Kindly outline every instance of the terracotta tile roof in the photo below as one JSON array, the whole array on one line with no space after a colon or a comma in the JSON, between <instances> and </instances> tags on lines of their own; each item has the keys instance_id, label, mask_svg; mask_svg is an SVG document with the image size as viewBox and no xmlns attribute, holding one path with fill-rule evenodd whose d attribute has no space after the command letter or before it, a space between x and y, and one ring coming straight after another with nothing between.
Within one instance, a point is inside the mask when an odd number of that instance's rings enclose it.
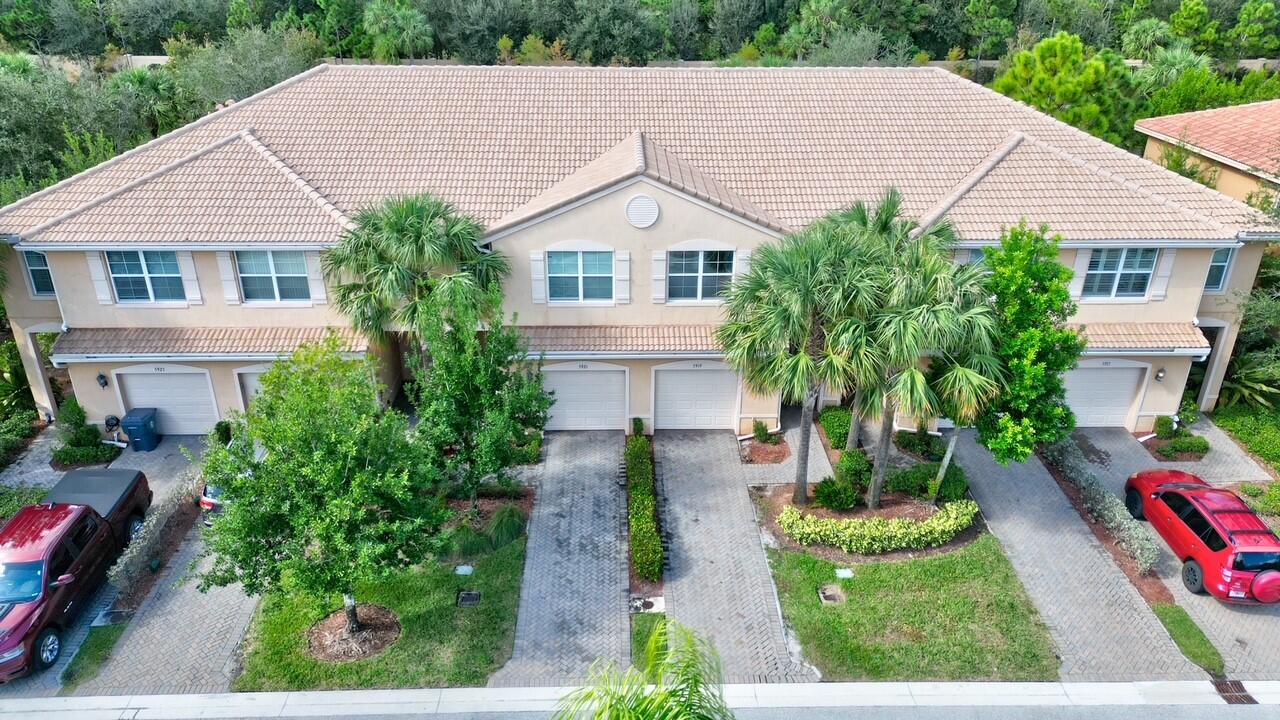
<instances>
[{"instance_id":1,"label":"terracotta tile roof","mask_svg":"<svg viewBox=\"0 0 1280 720\"><path fill-rule=\"evenodd\" d=\"M949 196L1016 131L1186 210L1162 221L1178 238L1203 233L1205 221L1223 224L1222 238L1265 222L1248 207L996 93L937 68L624 68L469 66L323 66L231 106L0 211L0 233L23 234L246 128L311 188L345 215L394 193L430 191L442 195L490 226L615 148L620 159L628 154L617 147L639 130L654 148L645 155L655 173L745 209L751 204L762 214L794 229L857 200L875 200L889 185L903 189L907 213L921 216ZM266 235L291 233L291 202L261 190L263 177L240 183L237 169L213 167L209 186L242 192L249 208L234 212L231 196L214 203L228 214L244 213L246 228ZM1006 185L963 219L967 231L990 238L1032 206L1037 191ZM1092 219L1078 207L1057 219L1090 236L1132 237L1150 217L1145 204L1130 213L1122 200L1113 211ZM96 229L115 237L129 234L128 217L102 218ZM208 228L196 219L183 232L232 235L225 227ZM657 147L679 160L664 164ZM175 187L189 201L199 197Z\"/></svg>"},{"instance_id":2,"label":"terracotta tile roof","mask_svg":"<svg viewBox=\"0 0 1280 720\"><path fill-rule=\"evenodd\" d=\"M1272 182L1280 182L1280 99L1262 102L1149 118L1136 122L1138 131L1172 142L1182 142L1192 149L1214 154L1244 168L1269 175Z\"/></svg>"},{"instance_id":3,"label":"terracotta tile roof","mask_svg":"<svg viewBox=\"0 0 1280 720\"><path fill-rule=\"evenodd\" d=\"M1209 349L1210 345L1200 329L1193 322L1181 323L1096 323L1075 327L1083 331L1089 350L1142 350Z\"/></svg>"},{"instance_id":4,"label":"terracotta tile roof","mask_svg":"<svg viewBox=\"0 0 1280 720\"><path fill-rule=\"evenodd\" d=\"M344 351L363 352L368 348L368 340L350 328L332 327L243 328L239 327L216 328L212 327L166 327L162 328L74 328L59 336L53 348L53 356L154 355L187 354L198 355L234 354L288 354L304 344L321 341L331 332L339 335Z\"/></svg>"},{"instance_id":5,"label":"terracotta tile roof","mask_svg":"<svg viewBox=\"0 0 1280 720\"><path fill-rule=\"evenodd\" d=\"M553 352L641 352L646 353L719 352L719 344L714 340L715 325L653 325L649 326L521 326L517 328L528 340L530 353Z\"/></svg>"}]
</instances>

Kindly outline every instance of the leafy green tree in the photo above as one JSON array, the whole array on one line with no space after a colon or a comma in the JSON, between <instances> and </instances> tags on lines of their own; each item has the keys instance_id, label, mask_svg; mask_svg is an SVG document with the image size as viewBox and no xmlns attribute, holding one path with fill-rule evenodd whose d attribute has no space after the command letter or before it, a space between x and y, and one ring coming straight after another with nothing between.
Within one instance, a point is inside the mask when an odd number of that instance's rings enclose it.
<instances>
[{"instance_id":1,"label":"leafy green tree","mask_svg":"<svg viewBox=\"0 0 1280 720\"><path fill-rule=\"evenodd\" d=\"M1251 71L1238 81L1205 68L1193 68L1183 72L1169 84L1156 90L1152 95L1147 111L1148 116L1159 116L1280 98L1280 73L1272 73L1262 69Z\"/></svg>"},{"instance_id":2,"label":"leafy green tree","mask_svg":"<svg viewBox=\"0 0 1280 720\"><path fill-rule=\"evenodd\" d=\"M1132 59L1150 60L1158 50L1171 46L1176 39L1168 23L1163 20L1148 17L1137 21L1128 27L1122 38L1121 45L1122 54Z\"/></svg>"},{"instance_id":3,"label":"leafy green tree","mask_svg":"<svg viewBox=\"0 0 1280 720\"><path fill-rule=\"evenodd\" d=\"M964 11L969 21L969 33L973 40L973 54L978 59L998 55L1008 39L1014 35L1015 28L1012 18L1015 7L1013 0L969 0Z\"/></svg>"},{"instance_id":4,"label":"leafy green tree","mask_svg":"<svg viewBox=\"0 0 1280 720\"><path fill-rule=\"evenodd\" d=\"M179 126L181 118L177 95L177 88L172 75L165 67L152 68L134 68L120 71L113 75L108 84L109 91L120 94L121 105L130 106L141 115L151 136L155 136Z\"/></svg>"},{"instance_id":5,"label":"leafy green tree","mask_svg":"<svg viewBox=\"0 0 1280 720\"><path fill-rule=\"evenodd\" d=\"M994 79L993 88L1008 96L1026 103L1080 129L1118 145L1132 145L1134 141L1133 124L1137 107L1135 99L1136 91L1131 73L1119 56L1108 51L1090 55L1079 37L1064 32L1038 42L1030 51L1022 51L1015 56L1009 69Z\"/></svg>"},{"instance_id":6,"label":"leafy green tree","mask_svg":"<svg viewBox=\"0 0 1280 720\"><path fill-rule=\"evenodd\" d=\"M49 20L44 2L40 0L0 0L0 36L7 40L18 49L28 51L40 51L42 41L47 37Z\"/></svg>"},{"instance_id":7,"label":"leafy green tree","mask_svg":"<svg viewBox=\"0 0 1280 720\"><path fill-rule=\"evenodd\" d=\"M227 10L226 26L228 30L249 28L258 23L258 18L254 9L248 0L230 0Z\"/></svg>"},{"instance_id":8,"label":"leafy green tree","mask_svg":"<svg viewBox=\"0 0 1280 720\"><path fill-rule=\"evenodd\" d=\"M529 32L549 42L559 38L567 37L577 20L574 0L525 0L525 11Z\"/></svg>"},{"instance_id":9,"label":"leafy green tree","mask_svg":"<svg viewBox=\"0 0 1280 720\"><path fill-rule=\"evenodd\" d=\"M849 6L851 15L856 19L858 25L878 29L889 46L904 43L910 44L913 35L923 29L932 12L932 6L924 0L896 0L888 3L883 0L846 0Z\"/></svg>"},{"instance_id":10,"label":"leafy green tree","mask_svg":"<svg viewBox=\"0 0 1280 720\"><path fill-rule=\"evenodd\" d=\"M445 40L445 46L463 62L475 64L487 64L495 61L498 40L505 35L512 38L524 37L528 31L524 5L518 0L486 0L482 3L471 0L454 0L446 6L449 8L447 24L438 26Z\"/></svg>"},{"instance_id":11,"label":"leafy green tree","mask_svg":"<svg viewBox=\"0 0 1280 720\"><path fill-rule=\"evenodd\" d=\"M363 19L364 31L372 40L374 59L389 63L402 57L414 58L430 52L433 42L433 31L424 14L404 0L374 0L365 7Z\"/></svg>"},{"instance_id":12,"label":"leafy green tree","mask_svg":"<svg viewBox=\"0 0 1280 720\"><path fill-rule=\"evenodd\" d=\"M1196 52L1213 54L1219 45L1219 21L1210 20L1210 11L1203 0L1182 0L1178 10L1171 15L1169 21L1171 30L1174 35L1188 41Z\"/></svg>"},{"instance_id":13,"label":"leafy green tree","mask_svg":"<svg viewBox=\"0 0 1280 720\"><path fill-rule=\"evenodd\" d=\"M988 448L999 463L1022 462L1039 446L1063 440L1075 427L1074 417L1066 402L1063 374L1073 368L1085 345L1080 335L1066 325L1076 309L1069 292L1072 270L1058 261L1058 236L1049 237L1047 227L1032 228L1024 222L1003 232L999 248L985 250L985 264L990 273L985 283L993 298L997 340L994 352L1004 370L1001 392L977 421L979 442Z\"/></svg>"},{"instance_id":14,"label":"leafy green tree","mask_svg":"<svg viewBox=\"0 0 1280 720\"><path fill-rule=\"evenodd\" d=\"M698 0L672 0L668 16L668 39L677 57L687 60L697 59L701 53L701 43L702 25Z\"/></svg>"},{"instance_id":15,"label":"leafy green tree","mask_svg":"<svg viewBox=\"0 0 1280 720\"><path fill-rule=\"evenodd\" d=\"M832 37L843 32L855 30L857 25L846 2L842 0L805 0L804 4L800 6L796 20L792 22L779 44L782 51L791 57L803 58L816 48L826 47Z\"/></svg>"},{"instance_id":16,"label":"leafy green tree","mask_svg":"<svg viewBox=\"0 0 1280 720\"><path fill-rule=\"evenodd\" d=\"M47 6L47 37L42 43L41 51L53 54L82 57L102 54L109 40L119 40L112 37L108 17L108 6L106 0L50 0Z\"/></svg>"},{"instance_id":17,"label":"leafy green tree","mask_svg":"<svg viewBox=\"0 0 1280 720\"><path fill-rule=\"evenodd\" d=\"M304 19L324 43L328 53L338 57L362 57L368 52L370 41L363 28L364 0L316 0L317 11L305 14Z\"/></svg>"},{"instance_id":18,"label":"leafy green tree","mask_svg":"<svg viewBox=\"0 0 1280 720\"><path fill-rule=\"evenodd\" d=\"M575 720L588 717L594 718L696 720L732 720L734 716L722 695L723 676L719 659L711 644L673 621L660 621L647 643L642 669L629 668L624 672L611 665L594 665L588 683L572 692L561 701L554 720Z\"/></svg>"},{"instance_id":19,"label":"leafy green tree","mask_svg":"<svg viewBox=\"0 0 1280 720\"><path fill-rule=\"evenodd\" d=\"M374 368L366 361L343 358L333 338L321 344L300 348L290 358L276 362L262 377L262 389L244 414L234 413L230 420L233 442L228 446L210 441L202 464L205 480L224 489L225 511L203 535L213 565L201 575L200 588L241 583L248 594L263 594L283 587L326 598L343 594L349 634L359 630L354 588L417 563L441 549L441 528L448 515L439 498L444 475L426 459L419 445L411 441L408 419L400 412L380 406Z\"/></svg>"},{"instance_id":20,"label":"leafy green tree","mask_svg":"<svg viewBox=\"0 0 1280 720\"><path fill-rule=\"evenodd\" d=\"M430 297L441 288L457 285L451 292L469 291L477 303L509 273L506 259L499 253L479 249L478 244L484 231L476 220L457 211L451 204L429 194L390 197L379 205L361 210L354 218L354 228L343 232L338 245L322 256L323 269L334 289L335 307L350 319L356 329L373 338L386 339L386 326L394 324L414 332L428 326L438 309Z\"/></svg>"},{"instance_id":21,"label":"leafy green tree","mask_svg":"<svg viewBox=\"0 0 1280 720\"><path fill-rule=\"evenodd\" d=\"M806 60L806 64L817 66L842 67L867 66L879 65L886 54L884 37L879 31L868 27L862 27L853 31L842 30L835 33L828 38L825 45L814 47ZM895 64L891 62L883 64Z\"/></svg>"},{"instance_id":22,"label":"leafy green tree","mask_svg":"<svg viewBox=\"0 0 1280 720\"><path fill-rule=\"evenodd\" d=\"M711 24L711 31L719 42L723 53L728 54L736 51L752 38L754 32L761 22L764 9L763 0L715 0Z\"/></svg>"},{"instance_id":23,"label":"leafy green tree","mask_svg":"<svg viewBox=\"0 0 1280 720\"><path fill-rule=\"evenodd\" d=\"M579 61L600 65L614 63L628 65L645 65L660 50L662 35L656 17L638 0L578 0L576 7L579 19L569 38L569 48Z\"/></svg>"},{"instance_id":24,"label":"leafy green tree","mask_svg":"<svg viewBox=\"0 0 1280 720\"><path fill-rule=\"evenodd\" d=\"M1272 58L1280 48L1280 18L1273 0L1247 0L1240 7L1236 24L1228 34L1239 56Z\"/></svg>"},{"instance_id":25,"label":"leafy green tree","mask_svg":"<svg viewBox=\"0 0 1280 720\"><path fill-rule=\"evenodd\" d=\"M1158 48L1147 64L1140 68L1134 75L1135 80L1145 93L1151 93L1172 83L1187 72L1194 70L1209 70L1213 62L1208 56L1198 53L1183 44L1170 48Z\"/></svg>"}]
</instances>

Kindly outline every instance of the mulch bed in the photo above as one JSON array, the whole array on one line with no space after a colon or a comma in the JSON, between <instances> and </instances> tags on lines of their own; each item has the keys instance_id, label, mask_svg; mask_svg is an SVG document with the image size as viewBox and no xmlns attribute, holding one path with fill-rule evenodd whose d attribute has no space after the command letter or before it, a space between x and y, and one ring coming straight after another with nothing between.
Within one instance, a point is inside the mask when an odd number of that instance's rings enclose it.
<instances>
[{"instance_id":1,"label":"mulch bed","mask_svg":"<svg viewBox=\"0 0 1280 720\"><path fill-rule=\"evenodd\" d=\"M744 464L778 464L786 460L792 454L785 438L778 437L778 442L772 444L759 442L753 439L740 443L740 456Z\"/></svg>"},{"instance_id":2,"label":"mulch bed","mask_svg":"<svg viewBox=\"0 0 1280 720\"><path fill-rule=\"evenodd\" d=\"M1064 478L1058 469L1044 458L1039 458L1082 519L1102 545L1111 555L1116 563L1135 588L1149 605L1175 603L1174 596L1161 579L1153 573L1143 574L1139 572L1135 561L1119 544L1109 531L1092 517L1083 504L1080 491L1072 484Z\"/></svg>"},{"instance_id":3,"label":"mulch bed","mask_svg":"<svg viewBox=\"0 0 1280 720\"><path fill-rule=\"evenodd\" d=\"M473 527L480 529L485 527L496 510L507 505L515 505L521 510L527 521L531 516L536 496L535 488L529 487L523 487L519 497L477 497L476 502L477 515ZM447 506L457 514L450 526L455 526L468 516L472 507L471 501L462 497L448 500Z\"/></svg>"},{"instance_id":4,"label":"mulch bed","mask_svg":"<svg viewBox=\"0 0 1280 720\"><path fill-rule=\"evenodd\" d=\"M156 572L144 574L128 591L118 596L112 609L131 611L136 610L148 596L172 558L188 535L200 516L200 510L194 498L189 502L182 503L177 511L168 520L162 530L156 557L160 560L160 567Z\"/></svg>"},{"instance_id":5,"label":"mulch bed","mask_svg":"<svg viewBox=\"0 0 1280 720\"><path fill-rule=\"evenodd\" d=\"M348 635L345 609L339 609L315 624L308 631L308 656L323 662L336 663L356 661L376 656L392 645L401 634L401 625L395 613L383 606L374 604L357 604L356 611L361 627L356 633Z\"/></svg>"},{"instance_id":6,"label":"mulch bed","mask_svg":"<svg viewBox=\"0 0 1280 720\"><path fill-rule=\"evenodd\" d=\"M662 580L654 581L647 580L638 576L635 571L634 564L630 559L628 563L629 585L629 590L630 594L646 598L656 597L660 597L664 595L664 584Z\"/></svg>"},{"instance_id":7,"label":"mulch bed","mask_svg":"<svg viewBox=\"0 0 1280 720\"><path fill-rule=\"evenodd\" d=\"M814 421L814 430L820 437L822 446L827 456L829 463L834 467L837 465L844 446L843 438L839 447L833 446L830 439L826 434L820 423Z\"/></svg>"},{"instance_id":8,"label":"mulch bed","mask_svg":"<svg viewBox=\"0 0 1280 720\"><path fill-rule=\"evenodd\" d=\"M824 545L803 545L792 540L778 525L777 518L783 509L792 505L793 484L768 486L754 486L751 493L759 511L761 524L773 537L779 546L788 550L805 553L838 564L853 564L915 559L930 556L944 554L968 545L981 535L985 526L980 515L974 524L943 545L921 550L906 550L874 555L860 555L848 553L836 547ZM852 519L876 517L921 520L931 517L938 509L932 504L902 493L887 493L882 496L882 507L874 512L862 506L846 512L837 512L812 504L800 509L806 514L821 518Z\"/></svg>"},{"instance_id":9,"label":"mulch bed","mask_svg":"<svg viewBox=\"0 0 1280 720\"><path fill-rule=\"evenodd\" d=\"M1154 437L1142 442L1140 439L1150 433L1131 433L1149 453L1156 460L1162 462L1197 462L1203 459L1206 454L1199 453L1183 452L1178 453L1171 457L1166 457L1158 453L1158 449L1169 443L1171 440Z\"/></svg>"}]
</instances>

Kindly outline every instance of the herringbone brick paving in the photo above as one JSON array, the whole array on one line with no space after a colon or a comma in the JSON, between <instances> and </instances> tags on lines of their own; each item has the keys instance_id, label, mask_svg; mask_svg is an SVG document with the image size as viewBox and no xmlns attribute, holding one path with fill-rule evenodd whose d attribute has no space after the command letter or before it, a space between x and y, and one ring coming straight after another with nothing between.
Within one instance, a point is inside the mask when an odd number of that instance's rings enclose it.
<instances>
[{"instance_id":1,"label":"herringbone brick paving","mask_svg":"<svg viewBox=\"0 0 1280 720\"><path fill-rule=\"evenodd\" d=\"M625 492L615 481L624 443L622 432L548 432L545 462L541 472L528 475L539 483L537 499L529 527L527 552L512 659L490 679L489 686L556 686L581 682L597 659L626 666L629 656L627 549L625 538Z\"/></svg>"}]
</instances>

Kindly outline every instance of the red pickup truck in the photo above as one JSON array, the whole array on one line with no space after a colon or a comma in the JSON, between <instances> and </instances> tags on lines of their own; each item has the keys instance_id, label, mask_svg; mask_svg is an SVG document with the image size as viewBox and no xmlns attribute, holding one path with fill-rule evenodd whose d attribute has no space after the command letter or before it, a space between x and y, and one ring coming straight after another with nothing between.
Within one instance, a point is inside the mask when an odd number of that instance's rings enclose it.
<instances>
[{"instance_id":1,"label":"red pickup truck","mask_svg":"<svg viewBox=\"0 0 1280 720\"><path fill-rule=\"evenodd\" d=\"M84 469L69 471L40 504L21 508L0 530L0 684L55 664L62 652L62 632L89 601L120 551L141 527L153 496L144 473L136 470Z\"/></svg>"}]
</instances>

